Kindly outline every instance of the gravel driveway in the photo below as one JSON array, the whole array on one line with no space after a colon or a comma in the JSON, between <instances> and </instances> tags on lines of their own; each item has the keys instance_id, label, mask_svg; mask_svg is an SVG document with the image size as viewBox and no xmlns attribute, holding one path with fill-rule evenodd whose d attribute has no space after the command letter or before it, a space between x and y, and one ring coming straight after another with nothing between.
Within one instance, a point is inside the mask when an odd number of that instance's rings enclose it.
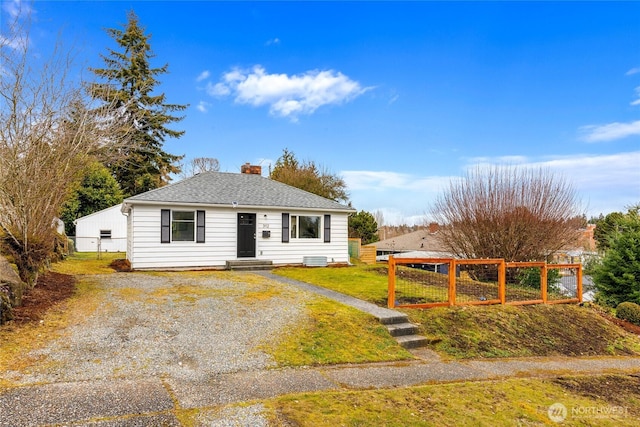
<instances>
[{"instance_id":1,"label":"gravel driveway","mask_svg":"<svg viewBox=\"0 0 640 427\"><path fill-rule=\"evenodd\" d=\"M217 272L177 273L132 273L92 276L102 291L98 309L78 324L67 329L62 336L31 356L42 357L44 361L28 374L9 372L0 374L21 384L60 382L122 378L160 377L170 379L193 381L205 381L217 374L260 369L274 365L273 360L260 349L260 345L273 340L304 317L304 301L310 295L285 284L277 283L256 275L241 273Z\"/></svg>"}]
</instances>

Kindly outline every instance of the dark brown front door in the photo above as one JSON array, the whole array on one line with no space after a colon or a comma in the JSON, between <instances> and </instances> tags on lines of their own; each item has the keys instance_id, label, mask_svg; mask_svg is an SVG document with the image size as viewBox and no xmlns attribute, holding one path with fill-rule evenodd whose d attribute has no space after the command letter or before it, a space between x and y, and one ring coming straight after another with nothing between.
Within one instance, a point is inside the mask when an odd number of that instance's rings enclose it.
<instances>
[{"instance_id":1,"label":"dark brown front door","mask_svg":"<svg viewBox=\"0 0 640 427\"><path fill-rule=\"evenodd\" d=\"M248 213L238 213L237 217L238 221L237 234L238 239L237 242L237 254L238 258L245 257L255 257L256 249L256 214Z\"/></svg>"}]
</instances>

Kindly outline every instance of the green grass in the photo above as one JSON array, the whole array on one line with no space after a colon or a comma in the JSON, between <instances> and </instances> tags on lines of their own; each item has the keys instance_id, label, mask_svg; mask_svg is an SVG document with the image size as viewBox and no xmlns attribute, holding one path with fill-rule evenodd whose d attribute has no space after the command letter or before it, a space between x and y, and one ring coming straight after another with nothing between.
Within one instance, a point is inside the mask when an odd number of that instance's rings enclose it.
<instances>
[{"instance_id":1,"label":"green grass","mask_svg":"<svg viewBox=\"0 0 640 427\"><path fill-rule=\"evenodd\" d=\"M579 426L635 426L640 412L640 378L620 375L599 378L587 377L569 377L571 384L590 384L594 379L604 385L600 394L588 392L586 387L568 387L565 383L551 379L514 379L491 382L486 381L430 385L387 390L349 391L299 394L280 397L266 402L273 425L289 425L323 427L344 426L452 426L472 425L476 426L555 425L548 416L549 406L555 403L562 403L568 409L568 416L562 425ZM624 412L617 416L598 416L580 414L580 408L613 408L624 408Z\"/></svg>"},{"instance_id":2,"label":"green grass","mask_svg":"<svg viewBox=\"0 0 640 427\"><path fill-rule=\"evenodd\" d=\"M273 269L273 273L293 279L317 285L361 299L380 305L386 305L388 282L387 276L379 273L380 266L361 266L326 268L310 268L290 267Z\"/></svg>"},{"instance_id":3,"label":"green grass","mask_svg":"<svg viewBox=\"0 0 640 427\"><path fill-rule=\"evenodd\" d=\"M593 309L571 304L557 305L503 306L449 307L420 310L401 310L409 315L411 321L421 325L421 332L432 340L434 349L442 354L456 358L478 358L545 356L583 356L640 354L640 338L626 332L605 320Z\"/></svg>"},{"instance_id":4,"label":"green grass","mask_svg":"<svg viewBox=\"0 0 640 427\"><path fill-rule=\"evenodd\" d=\"M284 339L264 346L264 350L273 356L279 366L296 366L389 361L412 359L412 355L398 344L389 334L385 327L371 316L352 308L324 298L316 297L305 303L307 318L305 323L283 333Z\"/></svg>"},{"instance_id":5,"label":"green grass","mask_svg":"<svg viewBox=\"0 0 640 427\"><path fill-rule=\"evenodd\" d=\"M548 356L558 355L571 356L640 354L640 338L627 333L607 321L593 308L567 304L561 305L504 306L500 305L484 306L464 306L423 309L402 309L413 323L421 324L421 333L431 339L431 347L442 355L454 358ZM386 307L387 277L380 273L381 266L353 266L340 268L284 268L273 270L277 274L321 286ZM414 269L410 274L426 278L435 274Z\"/></svg>"}]
</instances>

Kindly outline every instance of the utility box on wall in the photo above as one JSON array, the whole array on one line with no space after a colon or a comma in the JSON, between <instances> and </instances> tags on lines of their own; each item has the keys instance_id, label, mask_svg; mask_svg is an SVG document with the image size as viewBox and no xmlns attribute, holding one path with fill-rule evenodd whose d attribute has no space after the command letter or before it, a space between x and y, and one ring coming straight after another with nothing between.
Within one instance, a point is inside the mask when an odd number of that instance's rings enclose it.
<instances>
[{"instance_id":1,"label":"utility box on wall","mask_svg":"<svg viewBox=\"0 0 640 427\"><path fill-rule=\"evenodd\" d=\"M263 230L262 233L262 237L265 238L270 238L270 230Z\"/></svg>"}]
</instances>

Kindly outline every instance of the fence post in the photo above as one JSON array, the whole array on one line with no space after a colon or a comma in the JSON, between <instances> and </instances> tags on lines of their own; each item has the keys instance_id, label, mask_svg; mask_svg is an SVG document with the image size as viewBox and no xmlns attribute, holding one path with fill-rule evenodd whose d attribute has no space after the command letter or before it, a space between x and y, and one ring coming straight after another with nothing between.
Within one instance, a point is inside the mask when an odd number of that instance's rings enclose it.
<instances>
[{"instance_id":1,"label":"fence post","mask_svg":"<svg viewBox=\"0 0 640 427\"><path fill-rule=\"evenodd\" d=\"M395 296L396 274L396 264L393 255L389 255L388 266L388 308L395 308Z\"/></svg>"},{"instance_id":2,"label":"fence post","mask_svg":"<svg viewBox=\"0 0 640 427\"><path fill-rule=\"evenodd\" d=\"M498 295L501 303L503 306L506 302L506 263L504 259L502 259L499 264L498 269Z\"/></svg>"},{"instance_id":3,"label":"fence post","mask_svg":"<svg viewBox=\"0 0 640 427\"><path fill-rule=\"evenodd\" d=\"M547 271L547 265L546 260L540 272L541 294L543 304L546 304L548 299L548 291L547 280L548 276Z\"/></svg>"},{"instance_id":4,"label":"fence post","mask_svg":"<svg viewBox=\"0 0 640 427\"><path fill-rule=\"evenodd\" d=\"M456 302L456 259L451 259L449 263L449 306L455 306Z\"/></svg>"},{"instance_id":5,"label":"fence post","mask_svg":"<svg viewBox=\"0 0 640 427\"><path fill-rule=\"evenodd\" d=\"M583 280L582 264L578 264L577 271L577 296L579 303L583 302Z\"/></svg>"}]
</instances>

